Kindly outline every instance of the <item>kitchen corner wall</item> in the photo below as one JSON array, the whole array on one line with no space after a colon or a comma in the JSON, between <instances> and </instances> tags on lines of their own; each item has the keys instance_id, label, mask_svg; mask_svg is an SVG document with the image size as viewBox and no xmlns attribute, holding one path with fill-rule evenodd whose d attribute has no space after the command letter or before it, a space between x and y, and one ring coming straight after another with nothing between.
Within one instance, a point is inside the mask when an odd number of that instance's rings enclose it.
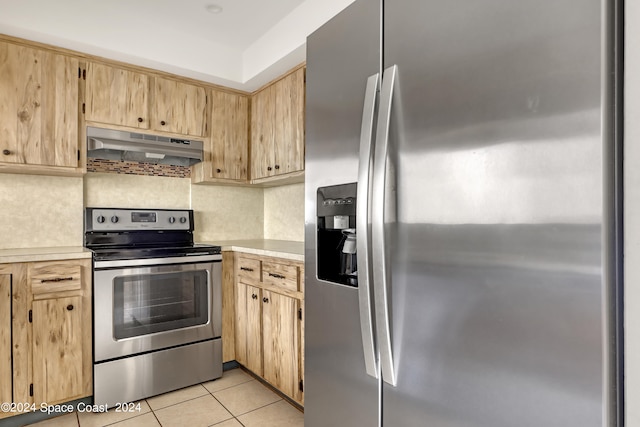
<instances>
[{"instance_id":1,"label":"kitchen corner wall","mask_svg":"<svg viewBox=\"0 0 640 427\"><path fill-rule=\"evenodd\" d=\"M304 241L304 183L284 186L268 188L264 189L264 239L270 239L300 241Z\"/></svg>"},{"instance_id":2,"label":"kitchen corner wall","mask_svg":"<svg viewBox=\"0 0 640 427\"><path fill-rule=\"evenodd\" d=\"M299 184L268 188L225 186L191 185L190 179L105 173L88 173L83 177L57 177L0 173L0 220L4 225L0 230L0 249L72 246L83 246L83 210L85 206L100 207L120 207L193 209L195 213L195 240L199 242L213 242L221 240L252 239L268 239L304 241L304 184Z\"/></svg>"}]
</instances>

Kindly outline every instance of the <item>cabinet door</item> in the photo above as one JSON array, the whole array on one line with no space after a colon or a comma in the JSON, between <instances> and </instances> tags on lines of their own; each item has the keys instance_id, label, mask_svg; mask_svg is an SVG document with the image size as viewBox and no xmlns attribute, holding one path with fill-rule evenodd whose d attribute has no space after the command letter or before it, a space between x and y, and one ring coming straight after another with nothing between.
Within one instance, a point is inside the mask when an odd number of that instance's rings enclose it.
<instances>
[{"instance_id":1,"label":"cabinet door","mask_svg":"<svg viewBox=\"0 0 640 427\"><path fill-rule=\"evenodd\" d=\"M236 288L236 360L250 370L258 375L262 375L262 310L261 301L262 297L260 288L247 285L239 282Z\"/></svg>"},{"instance_id":2,"label":"cabinet door","mask_svg":"<svg viewBox=\"0 0 640 427\"><path fill-rule=\"evenodd\" d=\"M304 68L303 67L274 84L275 100L274 160L274 175L283 174L303 170L304 166Z\"/></svg>"},{"instance_id":3,"label":"cabinet door","mask_svg":"<svg viewBox=\"0 0 640 427\"><path fill-rule=\"evenodd\" d=\"M2 272L2 266L0 266L0 402L13 402L12 389L12 357L11 353L12 345L11 341L12 337L11 299L11 274Z\"/></svg>"},{"instance_id":4,"label":"cabinet door","mask_svg":"<svg viewBox=\"0 0 640 427\"><path fill-rule=\"evenodd\" d=\"M168 132L194 136L206 136L206 90L202 87L164 78L156 77L153 84L153 92L154 96L153 103L155 111L152 125L152 129Z\"/></svg>"},{"instance_id":5,"label":"cabinet door","mask_svg":"<svg viewBox=\"0 0 640 427\"><path fill-rule=\"evenodd\" d=\"M81 296L39 300L33 302L33 370L34 402L38 404L44 402L51 404L70 400L82 396L84 391L83 362L82 300Z\"/></svg>"},{"instance_id":6,"label":"cabinet door","mask_svg":"<svg viewBox=\"0 0 640 427\"><path fill-rule=\"evenodd\" d=\"M212 95L211 151L212 159L212 177L239 180L247 180L248 158L248 100L246 96L213 90Z\"/></svg>"},{"instance_id":7,"label":"cabinet door","mask_svg":"<svg viewBox=\"0 0 640 427\"><path fill-rule=\"evenodd\" d=\"M298 386L299 378L300 326L298 320L298 313L299 303L296 299L265 290L263 294L263 335L268 339L264 339L264 378L282 392L295 399L299 390Z\"/></svg>"},{"instance_id":8,"label":"cabinet door","mask_svg":"<svg viewBox=\"0 0 640 427\"><path fill-rule=\"evenodd\" d=\"M274 132L275 105L273 84L252 96L251 110L251 179L257 179L271 176L275 173Z\"/></svg>"},{"instance_id":9,"label":"cabinet door","mask_svg":"<svg viewBox=\"0 0 640 427\"><path fill-rule=\"evenodd\" d=\"M87 68L85 119L89 121L145 129L149 129L148 99L149 84L147 75L96 63L88 63Z\"/></svg>"},{"instance_id":10,"label":"cabinet door","mask_svg":"<svg viewBox=\"0 0 640 427\"><path fill-rule=\"evenodd\" d=\"M3 96L0 106L0 162L31 165L78 167L78 60L73 58L36 49L0 42L0 92Z\"/></svg>"}]
</instances>

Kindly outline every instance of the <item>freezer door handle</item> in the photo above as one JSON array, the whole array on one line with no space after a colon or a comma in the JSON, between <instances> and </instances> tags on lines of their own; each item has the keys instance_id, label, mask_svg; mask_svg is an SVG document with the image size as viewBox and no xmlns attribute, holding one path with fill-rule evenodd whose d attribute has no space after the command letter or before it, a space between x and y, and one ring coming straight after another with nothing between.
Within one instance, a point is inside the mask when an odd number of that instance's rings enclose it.
<instances>
[{"instance_id":1,"label":"freezer door handle","mask_svg":"<svg viewBox=\"0 0 640 427\"><path fill-rule=\"evenodd\" d=\"M370 252L370 217L371 171L373 166L372 159L372 142L377 92L379 83L379 72L368 78L366 86L360 138L358 181L357 192L356 217L357 251L359 307L361 331L366 371L368 375L377 379L379 375L373 327L373 315L370 286L371 281Z\"/></svg>"},{"instance_id":2,"label":"freezer door handle","mask_svg":"<svg viewBox=\"0 0 640 427\"><path fill-rule=\"evenodd\" d=\"M389 160L389 130L394 89L397 78L397 66L394 65L384 70L383 76L377 125L373 180L372 203L372 243L375 315L377 339L380 353L380 362L383 381L395 387L397 381L392 350L392 339L390 325L390 312L388 295L391 283L391 274L386 253L388 246L385 240L385 227L395 219L390 216L395 208L393 197L387 197L393 190L395 183Z\"/></svg>"}]
</instances>

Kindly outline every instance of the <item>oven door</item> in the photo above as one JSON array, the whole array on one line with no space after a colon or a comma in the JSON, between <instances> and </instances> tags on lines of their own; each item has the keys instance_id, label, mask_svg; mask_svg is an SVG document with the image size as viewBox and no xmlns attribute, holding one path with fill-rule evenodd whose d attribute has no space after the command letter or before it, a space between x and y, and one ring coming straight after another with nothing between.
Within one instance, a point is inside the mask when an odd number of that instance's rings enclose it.
<instances>
[{"instance_id":1,"label":"oven door","mask_svg":"<svg viewBox=\"0 0 640 427\"><path fill-rule=\"evenodd\" d=\"M221 262L193 262L165 265L154 265L138 267L107 268L102 269L96 261L94 265L94 339L95 347L94 358L96 362L208 340L221 336Z\"/></svg>"}]
</instances>

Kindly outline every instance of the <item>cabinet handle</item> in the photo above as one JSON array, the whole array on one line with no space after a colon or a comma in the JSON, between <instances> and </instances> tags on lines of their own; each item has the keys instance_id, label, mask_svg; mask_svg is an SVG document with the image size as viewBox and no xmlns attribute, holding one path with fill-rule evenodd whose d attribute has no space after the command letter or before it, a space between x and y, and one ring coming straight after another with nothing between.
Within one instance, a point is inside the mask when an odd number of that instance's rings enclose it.
<instances>
[{"instance_id":1,"label":"cabinet handle","mask_svg":"<svg viewBox=\"0 0 640 427\"><path fill-rule=\"evenodd\" d=\"M5 155L10 155L11 153L11 151L7 149L4 149L2 153Z\"/></svg>"},{"instance_id":2,"label":"cabinet handle","mask_svg":"<svg viewBox=\"0 0 640 427\"><path fill-rule=\"evenodd\" d=\"M65 308L69 311L72 311L74 308L75 307L71 304L70 304Z\"/></svg>"},{"instance_id":3,"label":"cabinet handle","mask_svg":"<svg viewBox=\"0 0 640 427\"><path fill-rule=\"evenodd\" d=\"M281 167L279 165L275 165L275 169L277 170Z\"/></svg>"},{"instance_id":4,"label":"cabinet handle","mask_svg":"<svg viewBox=\"0 0 640 427\"><path fill-rule=\"evenodd\" d=\"M258 298L256 294L252 294L252 299L257 299Z\"/></svg>"},{"instance_id":5,"label":"cabinet handle","mask_svg":"<svg viewBox=\"0 0 640 427\"><path fill-rule=\"evenodd\" d=\"M269 165L267 168L268 171L271 171L272 169L271 165L270 167Z\"/></svg>"},{"instance_id":6,"label":"cabinet handle","mask_svg":"<svg viewBox=\"0 0 640 427\"><path fill-rule=\"evenodd\" d=\"M286 276L280 275L281 274L272 273L268 273L269 276L280 279L285 279Z\"/></svg>"},{"instance_id":7,"label":"cabinet handle","mask_svg":"<svg viewBox=\"0 0 640 427\"><path fill-rule=\"evenodd\" d=\"M246 267L240 267L240 269L244 271L253 272L254 270L254 269Z\"/></svg>"},{"instance_id":8,"label":"cabinet handle","mask_svg":"<svg viewBox=\"0 0 640 427\"><path fill-rule=\"evenodd\" d=\"M66 277L62 278L58 277L57 278L49 279L43 279L42 278L41 283L53 282L70 281L74 279L73 277Z\"/></svg>"},{"instance_id":9,"label":"cabinet handle","mask_svg":"<svg viewBox=\"0 0 640 427\"><path fill-rule=\"evenodd\" d=\"M269 301L269 299L265 297L264 296L263 301L264 303L268 303Z\"/></svg>"},{"instance_id":10,"label":"cabinet handle","mask_svg":"<svg viewBox=\"0 0 640 427\"><path fill-rule=\"evenodd\" d=\"M164 125L165 127L166 123L165 121L161 121L160 123L163 127Z\"/></svg>"},{"instance_id":11,"label":"cabinet handle","mask_svg":"<svg viewBox=\"0 0 640 427\"><path fill-rule=\"evenodd\" d=\"M140 123L142 123L144 121L142 117L140 117L136 120Z\"/></svg>"},{"instance_id":12,"label":"cabinet handle","mask_svg":"<svg viewBox=\"0 0 640 427\"><path fill-rule=\"evenodd\" d=\"M217 170L216 168L216 172L218 173L221 173L222 171L222 170L218 168Z\"/></svg>"}]
</instances>

